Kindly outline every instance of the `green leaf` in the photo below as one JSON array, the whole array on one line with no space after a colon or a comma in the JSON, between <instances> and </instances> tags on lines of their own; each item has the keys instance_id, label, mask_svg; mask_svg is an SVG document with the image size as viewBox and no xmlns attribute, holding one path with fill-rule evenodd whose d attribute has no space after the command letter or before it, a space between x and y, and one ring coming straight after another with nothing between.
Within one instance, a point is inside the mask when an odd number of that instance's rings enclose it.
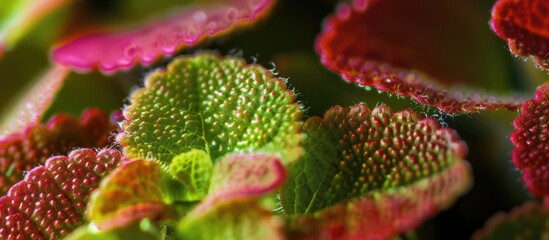
<instances>
[{"instance_id":1,"label":"green leaf","mask_svg":"<svg viewBox=\"0 0 549 240\"><path fill-rule=\"evenodd\" d=\"M534 202L528 202L525 204L515 208L509 213L499 213L489 219L483 229L476 232L475 233L472 238L474 240L521 239L549 239L549 208L541 204Z\"/></svg>"},{"instance_id":2,"label":"green leaf","mask_svg":"<svg viewBox=\"0 0 549 240\"><path fill-rule=\"evenodd\" d=\"M92 226L93 225L88 225L80 227L64 238L64 240L119 240L130 239L151 240L155 240L160 239L151 232L144 231L139 225L135 224L136 225L129 226L125 228L121 228L115 229L108 231L99 231Z\"/></svg>"},{"instance_id":3,"label":"green leaf","mask_svg":"<svg viewBox=\"0 0 549 240\"><path fill-rule=\"evenodd\" d=\"M8 1L3 1L0 5L0 58L4 51L13 47L25 34L31 27L41 19L53 11L65 4L67 0L12 0Z\"/></svg>"},{"instance_id":4,"label":"green leaf","mask_svg":"<svg viewBox=\"0 0 549 240\"><path fill-rule=\"evenodd\" d=\"M213 169L213 163L209 156L205 151L197 149L192 149L191 151L177 155L172 161L169 168L170 174L176 178L187 190L184 198L189 201L202 200L206 195L208 193L210 181Z\"/></svg>"},{"instance_id":5,"label":"green leaf","mask_svg":"<svg viewBox=\"0 0 549 240\"><path fill-rule=\"evenodd\" d=\"M284 239L282 234L280 220L269 212L259 207L256 202L241 202L225 205L221 205L202 215L193 217L186 218L179 223L176 233L179 239L213 240L246 239Z\"/></svg>"},{"instance_id":6,"label":"green leaf","mask_svg":"<svg viewBox=\"0 0 549 240\"><path fill-rule=\"evenodd\" d=\"M167 167L175 156L196 149L204 150L214 162L227 153L238 152L262 152L280 155L284 162L290 162L298 158L300 153L301 127L300 118L302 114L299 105L295 103L293 93L281 79L276 78L268 71L257 65L246 65L242 59L233 57L221 58L208 52L193 56L174 59L165 70L158 70L147 77L144 88L137 90L130 98L131 104L124 109L125 120L122 125L123 130L117 139L124 149L124 153L131 157L138 157L157 160Z\"/></svg>"},{"instance_id":7,"label":"green leaf","mask_svg":"<svg viewBox=\"0 0 549 240\"><path fill-rule=\"evenodd\" d=\"M162 176L162 172L157 162L148 160L135 160L123 164L102 181L97 191L93 193L88 206L88 219L96 225L100 230L107 230L129 225L144 218L159 218L167 208L164 197L165 191L161 188Z\"/></svg>"},{"instance_id":8,"label":"green leaf","mask_svg":"<svg viewBox=\"0 0 549 240\"><path fill-rule=\"evenodd\" d=\"M291 239L316 239L320 238L331 239L393 239L399 235L410 231L418 227L426 220L436 214L442 209L446 209L454 203L456 196L464 193L470 184L470 168L466 161L459 161L444 171L406 186L373 192L347 202L340 203L311 215L298 215L288 228L291 235L296 235Z\"/></svg>"},{"instance_id":9,"label":"green leaf","mask_svg":"<svg viewBox=\"0 0 549 240\"><path fill-rule=\"evenodd\" d=\"M466 145L458 139L455 131L447 128L441 129L439 123L433 119L421 119L417 114L409 110L394 113L386 106L377 107L372 111L365 105L359 104L349 108L336 106L326 112L323 119L316 117L308 119L304 126L304 130L307 135L303 143L304 157L290 166L291 177L289 182L281 191L281 200L285 211L290 214L311 213L335 204L364 196L382 195L394 191L407 194L406 189L420 183L424 179L432 178L463 162L466 151ZM467 189L470 174L465 174L450 186L454 190L451 194L456 197Z\"/></svg>"}]
</instances>

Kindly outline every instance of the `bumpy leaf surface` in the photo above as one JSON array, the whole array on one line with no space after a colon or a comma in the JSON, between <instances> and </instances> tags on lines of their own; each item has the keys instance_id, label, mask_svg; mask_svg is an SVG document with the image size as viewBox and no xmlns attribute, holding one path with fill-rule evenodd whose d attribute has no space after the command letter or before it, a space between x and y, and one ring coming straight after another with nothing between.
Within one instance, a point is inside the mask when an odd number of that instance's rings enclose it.
<instances>
[{"instance_id":1,"label":"bumpy leaf surface","mask_svg":"<svg viewBox=\"0 0 549 240\"><path fill-rule=\"evenodd\" d=\"M116 167L123 156L117 150L107 149L97 153L88 149L80 149L70 153L68 157L64 156L53 157L46 161L45 166L36 167L26 175L24 180L18 183L11 188L6 196L0 198L0 238L5 239L59 239L83 223L83 216L90 192L98 186L101 179Z\"/></svg>"},{"instance_id":2,"label":"bumpy leaf surface","mask_svg":"<svg viewBox=\"0 0 549 240\"><path fill-rule=\"evenodd\" d=\"M68 69L59 65L54 65L41 77L36 80L29 89L26 89L22 96L19 97L17 101L13 103L11 107L3 114L0 123L0 136L22 131L29 126L40 123L42 116L52 103L55 96L62 86L65 79L69 73Z\"/></svg>"},{"instance_id":3,"label":"bumpy leaf surface","mask_svg":"<svg viewBox=\"0 0 549 240\"><path fill-rule=\"evenodd\" d=\"M107 230L128 225L147 217L153 219L159 216L165 208L163 193L161 187L161 169L157 162L146 160L135 160L125 163L119 167L103 180L98 190L94 192L90 200L87 213L88 219L96 225L100 230Z\"/></svg>"},{"instance_id":4,"label":"bumpy leaf surface","mask_svg":"<svg viewBox=\"0 0 549 240\"><path fill-rule=\"evenodd\" d=\"M326 21L323 32L317 40L317 49L324 65L343 76L347 80L362 86L373 86L379 90L410 98L422 104L436 107L441 111L449 113L476 112L487 109L503 109L516 110L520 105L521 101L517 99L499 99L472 92L457 90L462 85L475 85L503 77L487 74L498 71L488 70L493 65L487 64L498 60L490 58L491 54L485 51L492 46L487 41L479 38L482 34L471 26L479 26L472 16L475 10L468 1L450 1L428 0L413 1L401 0L355 0L353 5L344 5ZM456 29L468 29L460 32ZM491 85L502 84L498 82Z\"/></svg>"},{"instance_id":5,"label":"bumpy leaf surface","mask_svg":"<svg viewBox=\"0 0 549 240\"><path fill-rule=\"evenodd\" d=\"M185 192L184 200L191 201L202 200L207 195L213 170L213 164L211 159L205 151L194 149L190 151L176 156L172 161L169 168L170 174L178 180L188 191Z\"/></svg>"},{"instance_id":6,"label":"bumpy leaf surface","mask_svg":"<svg viewBox=\"0 0 549 240\"><path fill-rule=\"evenodd\" d=\"M241 59L229 57L223 59L211 54L200 54L195 56L179 58L173 61L166 70L154 72L147 77L144 88L137 90L130 98L131 104L123 110L125 119L122 125L122 131L116 139L124 148L124 152L127 156L158 160L167 167L174 157L196 148L207 152L213 161L217 162L219 157L231 152L271 152L281 155L283 161L288 162L297 158L300 153L299 145L301 138L300 130L301 124L299 120L302 114L300 108L294 101L294 94L286 86L282 80L275 78L266 70L256 65L245 65Z\"/></svg>"},{"instance_id":7,"label":"bumpy leaf surface","mask_svg":"<svg viewBox=\"0 0 549 240\"><path fill-rule=\"evenodd\" d=\"M500 0L493 6L491 24L494 31L499 37L507 41L510 49L513 54L520 56L532 56L538 65L543 68L549 69L549 2L544 0Z\"/></svg>"},{"instance_id":8,"label":"bumpy leaf surface","mask_svg":"<svg viewBox=\"0 0 549 240\"><path fill-rule=\"evenodd\" d=\"M107 145L109 136L112 129L107 116L99 110L91 109L83 113L80 120L74 118L66 115L59 115L53 118L46 124L41 124L29 127L22 133L18 133L9 135L0 140L0 194L4 195L11 186L23 179L24 172L44 163L46 159L54 155L67 154L73 147L103 147Z\"/></svg>"},{"instance_id":9,"label":"bumpy leaf surface","mask_svg":"<svg viewBox=\"0 0 549 240\"><path fill-rule=\"evenodd\" d=\"M280 228L271 213L258 206L257 198L271 192L284 182L286 175L284 167L278 158L268 155L256 153L250 154L236 154L225 157L216 165L212 182L211 191L207 198L194 209L179 223L177 234L184 239L243 239L247 238L256 239L282 239Z\"/></svg>"},{"instance_id":10,"label":"bumpy leaf surface","mask_svg":"<svg viewBox=\"0 0 549 240\"><path fill-rule=\"evenodd\" d=\"M447 128L441 128L437 121L431 118L421 119L417 114L410 110L394 113L386 106L377 107L372 111L365 105L359 104L349 108L336 106L326 112L324 118L312 117L305 122L304 130L307 135L303 145L305 151L303 159L292 164L290 168L293 176L281 193L284 208L290 213L301 213L314 212L339 202L376 192L382 193L388 190L407 186L424 179L428 179L449 169L454 165L463 161L467 151L466 144L459 140L455 132ZM467 176L463 176L463 181L467 181Z\"/></svg>"},{"instance_id":11,"label":"bumpy leaf surface","mask_svg":"<svg viewBox=\"0 0 549 240\"><path fill-rule=\"evenodd\" d=\"M469 188L471 174L467 164L463 159L467 152L465 144L459 140L454 130L442 128L435 119L422 119L415 113L409 110L394 113L387 106L380 106L371 111L367 106L359 104L349 108L336 106L326 112L323 119L316 117L308 119L304 126L306 137L303 142L304 154L302 159L290 165L291 179L281 191L281 200L284 210L289 214L311 213L338 204L338 206L322 211L323 229L338 222L345 231L344 236L382 237L386 238L412 229L429 217L446 208ZM332 221L332 214L340 217Z\"/></svg>"},{"instance_id":12,"label":"bumpy leaf surface","mask_svg":"<svg viewBox=\"0 0 549 240\"><path fill-rule=\"evenodd\" d=\"M143 27L125 32L87 36L76 40L53 51L53 59L57 62L83 71L98 68L104 72L110 72L131 67L138 63L149 65L162 56L171 56L181 48L194 45L209 36L216 36L229 31L241 24L252 22L268 10L274 1L270 0L228 0L212 4L205 3L184 9L171 17L151 23Z\"/></svg>"},{"instance_id":13,"label":"bumpy leaf surface","mask_svg":"<svg viewBox=\"0 0 549 240\"><path fill-rule=\"evenodd\" d=\"M515 130L511 136L511 140L516 147L512 154L513 162L518 168L522 170L522 178L532 193L537 196L549 196L549 84L545 84L537 89L535 98L524 103L519 114L514 121Z\"/></svg>"},{"instance_id":14,"label":"bumpy leaf surface","mask_svg":"<svg viewBox=\"0 0 549 240\"><path fill-rule=\"evenodd\" d=\"M67 2L67 0L15 0L11 1L3 1L0 5L0 58L2 53L14 46L34 24L47 15Z\"/></svg>"},{"instance_id":15,"label":"bumpy leaf surface","mask_svg":"<svg viewBox=\"0 0 549 240\"><path fill-rule=\"evenodd\" d=\"M309 239L328 238L326 239L392 239L398 235L414 229L441 210L446 208L453 204L457 195L461 194L467 189L470 182L463 178L469 178L471 174L468 163L462 161L455 164L445 171L407 186L374 192L357 199L328 208L312 216L300 216L289 228L297 231L289 231L290 238Z\"/></svg>"},{"instance_id":16,"label":"bumpy leaf surface","mask_svg":"<svg viewBox=\"0 0 549 240\"><path fill-rule=\"evenodd\" d=\"M485 227L474 234L472 238L474 240L482 240L515 239L549 239L549 210L546 206L533 202L529 202L514 209L509 214L499 213L488 220Z\"/></svg>"}]
</instances>

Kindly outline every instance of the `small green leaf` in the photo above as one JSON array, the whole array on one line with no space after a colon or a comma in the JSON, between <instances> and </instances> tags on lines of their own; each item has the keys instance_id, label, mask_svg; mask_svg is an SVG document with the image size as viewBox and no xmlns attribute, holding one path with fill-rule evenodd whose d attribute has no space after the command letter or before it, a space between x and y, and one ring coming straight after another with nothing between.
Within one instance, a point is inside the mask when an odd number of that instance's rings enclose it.
<instances>
[{"instance_id":1,"label":"small green leaf","mask_svg":"<svg viewBox=\"0 0 549 240\"><path fill-rule=\"evenodd\" d=\"M269 212L258 206L257 202L240 202L231 204L221 205L202 215L186 218L179 223L176 233L179 239L212 240L253 239L284 239L282 233L280 220Z\"/></svg>"},{"instance_id":2,"label":"small green leaf","mask_svg":"<svg viewBox=\"0 0 549 240\"><path fill-rule=\"evenodd\" d=\"M204 53L188 57L184 57L173 60L165 70L156 71L147 77L144 88L137 90L130 98L131 104L124 109L125 120L122 125L123 130L116 140L124 147L124 153L131 157L138 157L157 160L167 167L175 156L193 149L200 149L208 153L215 164L224 154L235 152L261 152L277 154L286 163L297 159L300 154L301 127L300 118L302 113L299 105L295 103L293 91L288 90L284 81L275 77L268 71L257 65L246 65L242 59L233 57L221 58L212 54Z\"/></svg>"},{"instance_id":3,"label":"small green leaf","mask_svg":"<svg viewBox=\"0 0 549 240\"><path fill-rule=\"evenodd\" d=\"M187 190L184 198L189 201L201 200L207 195L209 188L210 181L213 169L213 163L209 156L205 151L197 149L192 149L191 151L178 155L171 162L169 169L170 174L176 178Z\"/></svg>"},{"instance_id":4,"label":"small green leaf","mask_svg":"<svg viewBox=\"0 0 549 240\"><path fill-rule=\"evenodd\" d=\"M303 143L304 151L304 159L290 164L291 179L281 192L281 201L286 212L292 214L314 212L337 203L372 194L382 194L392 189L402 189L443 172L461 162L467 151L466 145L458 139L454 130L441 127L435 119L421 119L417 114L409 110L394 113L386 106L377 107L372 111L365 105L359 104L349 108L336 106L326 112L323 119L315 117L308 119L304 126L304 130L307 135ZM469 175L465 174L462 178L462 183L468 183ZM464 191L461 187L456 189L455 196ZM465 188L469 184L456 184Z\"/></svg>"}]
</instances>

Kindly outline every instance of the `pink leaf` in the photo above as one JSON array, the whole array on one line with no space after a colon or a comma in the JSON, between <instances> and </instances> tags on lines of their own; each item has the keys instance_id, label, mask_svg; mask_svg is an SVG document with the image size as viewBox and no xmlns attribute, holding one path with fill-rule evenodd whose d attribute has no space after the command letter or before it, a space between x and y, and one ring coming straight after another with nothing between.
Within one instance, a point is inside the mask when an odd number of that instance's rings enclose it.
<instances>
[{"instance_id":1,"label":"pink leaf","mask_svg":"<svg viewBox=\"0 0 549 240\"><path fill-rule=\"evenodd\" d=\"M269 155L257 153L249 154L234 154L224 157L216 166L212 180L211 190L206 199L193 210L193 215L199 215L205 213L209 210L215 208L219 203L232 201L241 199L245 200L251 198L258 197L271 192L283 183L286 177L286 173L284 167L278 158Z\"/></svg>"},{"instance_id":2,"label":"pink leaf","mask_svg":"<svg viewBox=\"0 0 549 240\"><path fill-rule=\"evenodd\" d=\"M170 17L150 23L146 26L120 33L102 34L89 36L78 39L54 50L52 56L56 62L69 66L81 71L88 71L94 68L98 68L103 72L108 73L123 69L128 69L138 63L149 65L162 56L172 56L180 49L195 45L207 37L217 36L231 30L241 24L254 21L269 9L274 0L229 0L225 2L212 5L203 4L185 9Z\"/></svg>"},{"instance_id":3,"label":"pink leaf","mask_svg":"<svg viewBox=\"0 0 549 240\"><path fill-rule=\"evenodd\" d=\"M522 178L532 193L537 196L549 196L549 84L545 84L536 91L535 99L527 101L522 105L520 113L513 122L515 129L511 136L511 140L516 147L512 154L513 162L518 168L522 170Z\"/></svg>"},{"instance_id":4,"label":"pink leaf","mask_svg":"<svg viewBox=\"0 0 549 240\"><path fill-rule=\"evenodd\" d=\"M59 65L53 65L45 74L32 84L32 87L26 90L22 96L16 101L2 118L0 122L0 136L8 134L22 131L29 126L40 122L42 116L52 103L55 96L62 86L65 79L69 73L68 69Z\"/></svg>"},{"instance_id":5,"label":"pink leaf","mask_svg":"<svg viewBox=\"0 0 549 240\"><path fill-rule=\"evenodd\" d=\"M355 0L353 6L346 4L342 5L335 15L328 18L322 34L318 37L316 46L324 65L343 76L347 80L362 86L373 86L382 91L408 97L422 104L436 107L440 110L448 113L477 112L482 110L499 109L517 110L522 101L517 99L501 99L476 93L457 90L461 85L478 85L494 77L487 74L488 62L494 61L486 51L488 43L479 44L483 40L478 37L477 31L461 31L482 23L474 23L469 17L476 10L466 1L449 1L427 0L414 1L402 0Z\"/></svg>"},{"instance_id":6,"label":"pink leaf","mask_svg":"<svg viewBox=\"0 0 549 240\"><path fill-rule=\"evenodd\" d=\"M5 194L8 189L15 183L22 179L25 171L28 171L37 166L44 163L51 155L65 154L75 147L103 147L107 145L109 136L112 129L107 116L99 110L91 109L83 113L80 120L74 118L66 115L59 115L53 118L46 124L40 124L28 127L24 132L10 135L0 139L0 194Z\"/></svg>"},{"instance_id":7,"label":"pink leaf","mask_svg":"<svg viewBox=\"0 0 549 240\"><path fill-rule=\"evenodd\" d=\"M107 149L97 153L88 149L80 149L70 153L68 157L62 156L53 157L47 160L44 166L36 167L26 175L24 180L13 186L4 197L0 198L0 238L5 239L59 239L83 223L83 216L90 192L97 187L101 179L117 166L122 157L119 151L111 149Z\"/></svg>"},{"instance_id":8,"label":"pink leaf","mask_svg":"<svg viewBox=\"0 0 549 240\"><path fill-rule=\"evenodd\" d=\"M493 6L491 24L494 31L499 37L507 41L510 49L513 54L526 57L532 56L538 65L543 68L549 69L549 1L543 0L500 0Z\"/></svg>"}]
</instances>

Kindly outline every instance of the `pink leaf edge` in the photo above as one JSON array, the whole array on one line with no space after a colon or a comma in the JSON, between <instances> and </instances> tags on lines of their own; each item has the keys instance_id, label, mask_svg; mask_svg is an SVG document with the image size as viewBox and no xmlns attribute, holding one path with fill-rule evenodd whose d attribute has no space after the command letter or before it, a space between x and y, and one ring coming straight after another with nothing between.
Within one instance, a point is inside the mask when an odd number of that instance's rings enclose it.
<instances>
[{"instance_id":1,"label":"pink leaf edge","mask_svg":"<svg viewBox=\"0 0 549 240\"><path fill-rule=\"evenodd\" d=\"M421 104L436 107L441 111L451 114L464 113L474 113L485 110L507 109L515 112L524 100L517 98L502 98L485 95L480 93L461 91L446 85L450 82L455 82L456 71L449 75L443 75L438 67L433 67L442 60L434 58L418 59L409 53L410 49L401 39L399 43L407 46L400 49L394 42L395 35L401 38L404 33L409 33L414 30L409 30L403 33L389 33L384 30L387 26L376 26L384 20L375 18L380 16L375 7L381 6L385 14L380 17L391 18L386 14L392 14L401 21L407 17L414 17L426 21L430 21L428 17L423 18L423 14L431 14L429 8L421 13L405 10L413 3L403 0L356 0L349 4L342 4L335 14L329 17L325 22L322 33L318 37L316 43L316 50L320 54L322 63L328 68L341 75L345 80L363 86L372 86L383 92L395 93L401 96L408 97ZM420 47L424 50L428 44L424 38L418 43L418 39L412 38L411 46ZM368 25L364 22L360 22L365 15L373 19ZM417 4L426 5L438 2L433 0L427 3L423 2ZM396 16L406 12L407 16ZM415 62L420 62L416 67ZM412 33L417 35L422 33ZM371 13L373 16L366 15Z\"/></svg>"},{"instance_id":2,"label":"pink leaf edge","mask_svg":"<svg viewBox=\"0 0 549 240\"><path fill-rule=\"evenodd\" d=\"M150 65L161 56L173 56L179 49L197 44L205 38L219 35L230 30L240 24L253 21L269 10L275 0L229 0L226 4L199 5L182 10L177 14L162 20L152 22L143 27L125 32L108 34L101 34L83 37L55 49L52 53L52 57L56 62L73 68L79 71L89 71L98 67L103 73L110 73L123 69L128 69L139 63Z\"/></svg>"}]
</instances>

